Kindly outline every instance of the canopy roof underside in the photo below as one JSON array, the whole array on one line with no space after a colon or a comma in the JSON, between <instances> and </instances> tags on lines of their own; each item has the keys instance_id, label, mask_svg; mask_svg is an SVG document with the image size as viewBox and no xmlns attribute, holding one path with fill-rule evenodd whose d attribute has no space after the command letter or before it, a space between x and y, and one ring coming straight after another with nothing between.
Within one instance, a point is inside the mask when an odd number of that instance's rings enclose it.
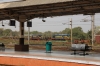
<instances>
[{"instance_id":1,"label":"canopy roof underside","mask_svg":"<svg viewBox=\"0 0 100 66\"><path fill-rule=\"evenodd\" d=\"M14 19L19 20L20 18L23 19L30 19L39 17L42 18L40 17L44 18L47 17L60 16L67 15L82 14L90 14L99 13L100 11L100 0L27 0L25 1L17 2L5 3L1 3L0 6L0 20Z\"/></svg>"}]
</instances>

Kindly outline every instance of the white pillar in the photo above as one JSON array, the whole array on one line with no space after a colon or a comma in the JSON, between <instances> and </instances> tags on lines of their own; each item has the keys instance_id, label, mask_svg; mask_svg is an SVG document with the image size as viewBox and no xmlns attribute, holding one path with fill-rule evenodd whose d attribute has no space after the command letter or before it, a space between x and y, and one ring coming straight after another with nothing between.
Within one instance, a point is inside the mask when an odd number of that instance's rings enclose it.
<instances>
[{"instance_id":1,"label":"white pillar","mask_svg":"<svg viewBox=\"0 0 100 66\"><path fill-rule=\"evenodd\" d=\"M94 15L91 15L91 23L92 35L92 47L94 44Z\"/></svg>"},{"instance_id":2,"label":"white pillar","mask_svg":"<svg viewBox=\"0 0 100 66\"><path fill-rule=\"evenodd\" d=\"M30 27L28 27L28 44L30 44Z\"/></svg>"},{"instance_id":3,"label":"white pillar","mask_svg":"<svg viewBox=\"0 0 100 66\"><path fill-rule=\"evenodd\" d=\"M71 30L71 45L72 43L72 19L70 20Z\"/></svg>"}]
</instances>

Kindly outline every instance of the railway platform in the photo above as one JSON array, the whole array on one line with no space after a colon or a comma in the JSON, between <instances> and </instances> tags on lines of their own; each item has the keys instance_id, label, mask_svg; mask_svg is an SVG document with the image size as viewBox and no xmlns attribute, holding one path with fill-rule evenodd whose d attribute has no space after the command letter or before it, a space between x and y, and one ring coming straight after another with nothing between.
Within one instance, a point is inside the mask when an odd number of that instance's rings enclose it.
<instances>
[{"instance_id":1,"label":"railway platform","mask_svg":"<svg viewBox=\"0 0 100 66\"><path fill-rule=\"evenodd\" d=\"M89 51L89 55L82 56L78 55L71 55L72 52L71 51L67 52L69 51L53 51L50 53L46 53L46 51L44 50L29 50L29 52L18 52L13 50L15 49L5 49L5 51L0 51L0 64L15 66L100 66L100 53L90 52Z\"/></svg>"}]
</instances>

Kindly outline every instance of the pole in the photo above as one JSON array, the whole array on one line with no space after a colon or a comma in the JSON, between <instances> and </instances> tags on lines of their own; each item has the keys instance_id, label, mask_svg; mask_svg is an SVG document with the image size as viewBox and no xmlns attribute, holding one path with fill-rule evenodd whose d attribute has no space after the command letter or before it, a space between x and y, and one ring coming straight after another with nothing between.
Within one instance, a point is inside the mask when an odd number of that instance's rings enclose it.
<instances>
[{"instance_id":1,"label":"pole","mask_svg":"<svg viewBox=\"0 0 100 66\"><path fill-rule=\"evenodd\" d=\"M30 44L30 27L28 27L28 44Z\"/></svg>"},{"instance_id":2,"label":"pole","mask_svg":"<svg viewBox=\"0 0 100 66\"><path fill-rule=\"evenodd\" d=\"M91 15L91 23L92 35L92 47L94 44L94 15Z\"/></svg>"},{"instance_id":3,"label":"pole","mask_svg":"<svg viewBox=\"0 0 100 66\"><path fill-rule=\"evenodd\" d=\"M72 43L72 19L70 20L71 30L71 45Z\"/></svg>"},{"instance_id":4,"label":"pole","mask_svg":"<svg viewBox=\"0 0 100 66\"><path fill-rule=\"evenodd\" d=\"M19 43L20 45L24 45L24 22L20 22L20 36Z\"/></svg>"}]
</instances>

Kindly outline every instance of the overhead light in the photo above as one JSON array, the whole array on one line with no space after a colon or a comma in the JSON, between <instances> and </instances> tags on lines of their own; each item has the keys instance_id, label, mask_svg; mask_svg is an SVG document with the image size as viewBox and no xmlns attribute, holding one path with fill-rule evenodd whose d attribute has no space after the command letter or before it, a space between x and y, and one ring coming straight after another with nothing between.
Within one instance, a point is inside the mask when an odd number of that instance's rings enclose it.
<instances>
[{"instance_id":1,"label":"overhead light","mask_svg":"<svg viewBox=\"0 0 100 66\"><path fill-rule=\"evenodd\" d=\"M47 22L43 19L42 20L43 22Z\"/></svg>"},{"instance_id":2,"label":"overhead light","mask_svg":"<svg viewBox=\"0 0 100 66\"><path fill-rule=\"evenodd\" d=\"M27 21L27 27L32 27L32 21Z\"/></svg>"},{"instance_id":3,"label":"overhead light","mask_svg":"<svg viewBox=\"0 0 100 66\"><path fill-rule=\"evenodd\" d=\"M6 26L3 24L3 20L2 22L2 26Z\"/></svg>"},{"instance_id":4,"label":"overhead light","mask_svg":"<svg viewBox=\"0 0 100 66\"><path fill-rule=\"evenodd\" d=\"M4 26L6 25L1 25Z\"/></svg>"},{"instance_id":5,"label":"overhead light","mask_svg":"<svg viewBox=\"0 0 100 66\"><path fill-rule=\"evenodd\" d=\"M10 20L9 25L11 26L15 26L16 21L14 20Z\"/></svg>"}]
</instances>

